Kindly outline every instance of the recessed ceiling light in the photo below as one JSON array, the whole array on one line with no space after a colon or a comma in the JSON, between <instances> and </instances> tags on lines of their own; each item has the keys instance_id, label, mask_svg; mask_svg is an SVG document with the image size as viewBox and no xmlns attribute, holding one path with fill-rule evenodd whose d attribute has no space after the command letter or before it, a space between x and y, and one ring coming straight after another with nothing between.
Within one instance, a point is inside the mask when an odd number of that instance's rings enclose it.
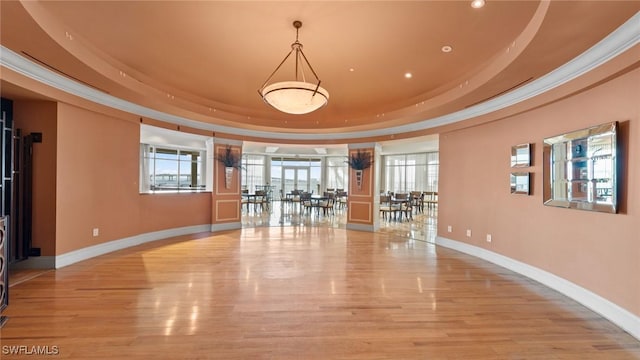
<instances>
[{"instance_id":1,"label":"recessed ceiling light","mask_svg":"<svg viewBox=\"0 0 640 360\"><path fill-rule=\"evenodd\" d=\"M404 77L408 79L411 78L412 78L412 73L408 72L404 74Z\"/></svg>"},{"instance_id":2,"label":"recessed ceiling light","mask_svg":"<svg viewBox=\"0 0 640 360\"><path fill-rule=\"evenodd\" d=\"M350 68L349 70L350 72L354 72L356 70L354 68Z\"/></svg>"},{"instance_id":3,"label":"recessed ceiling light","mask_svg":"<svg viewBox=\"0 0 640 360\"><path fill-rule=\"evenodd\" d=\"M451 52L453 50L451 46L447 45L446 45L441 48L441 50L442 52L447 53Z\"/></svg>"},{"instance_id":4,"label":"recessed ceiling light","mask_svg":"<svg viewBox=\"0 0 640 360\"><path fill-rule=\"evenodd\" d=\"M482 8L485 4L485 0L473 0L471 3L471 7L477 9Z\"/></svg>"}]
</instances>

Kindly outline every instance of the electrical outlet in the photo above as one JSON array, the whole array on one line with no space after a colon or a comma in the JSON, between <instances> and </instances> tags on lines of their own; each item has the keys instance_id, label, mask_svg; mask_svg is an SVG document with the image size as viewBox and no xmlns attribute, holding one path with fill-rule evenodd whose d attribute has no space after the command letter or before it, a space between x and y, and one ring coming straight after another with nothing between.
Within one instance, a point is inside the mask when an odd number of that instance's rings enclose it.
<instances>
[{"instance_id":1,"label":"electrical outlet","mask_svg":"<svg viewBox=\"0 0 640 360\"><path fill-rule=\"evenodd\" d=\"M452 231L452 226L450 225L448 225L447 230L450 234Z\"/></svg>"},{"instance_id":2,"label":"electrical outlet","mask_svg":"<svg viewBox=\"0 0 640 360\"><path fill-rule=\"evenodd\" d=\"M94 237L100 236L99 235L99 228L94 228L92 232Z\"/></svg>"},{"instance_id":3,"label":"electrical outlet","mask_svg":"<svg viewBox=\"0 0 640 360\"><path fill-rule=\"evenodd\" d=\"M486 236L486 240L487 242L491 242L492 240L492 236L491 234L487 234Z\"/></svg>"},{"instance_id":4,"label":"electrical outlet","mask_svg":"<svg viewBox=\"0 0 640 360\"><path fill-rule=\"evenodd\" d=\"M472 235L471 229L467 229L466 231L466 235L467 237L471 237Z\"/></svg>"}]
</instances>

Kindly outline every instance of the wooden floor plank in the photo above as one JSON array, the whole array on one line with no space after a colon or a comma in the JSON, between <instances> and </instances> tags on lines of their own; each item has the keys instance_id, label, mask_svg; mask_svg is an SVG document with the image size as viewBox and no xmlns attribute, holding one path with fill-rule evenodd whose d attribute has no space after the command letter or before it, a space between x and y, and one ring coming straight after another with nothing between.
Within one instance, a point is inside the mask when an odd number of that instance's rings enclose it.
<instances>
[{"instance_id":1,"label":"wooden floor plank","mask_svg":"<svg viewBox=\"0 0 640 360\"><path fill-rule=\"evenodd\" d=\"M367 233L327 227L261 227L215 234L200 234L155 242L112 253L30 278L11 287L9 307L6 312L10 319L1 332L2 359L37 358L29 354L8 355L11 346L47 346L59 349L58 359L499 359L640 359L640 342L596 314L564 296L526 278L480 260L429 243L387 233Z\"/></svg>"}]
</instances>

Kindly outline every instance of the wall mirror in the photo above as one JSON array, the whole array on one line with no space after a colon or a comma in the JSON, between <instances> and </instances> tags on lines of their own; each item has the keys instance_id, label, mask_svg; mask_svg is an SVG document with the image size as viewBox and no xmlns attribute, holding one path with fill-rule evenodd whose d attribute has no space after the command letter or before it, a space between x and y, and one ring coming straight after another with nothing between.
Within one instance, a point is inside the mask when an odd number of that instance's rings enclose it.
<instances>
[{"instance_id":1,"label":"wall mirror","mask_svg":"<svg viewBox=\"0 0 640 360\"><path fill-rule=\"evenodd\" d=\"M617 213L617 167L616 162L617 138L617 123L614 122L568 133L545 139L543 147L543 189L545 205L613 213Z\"/></svg>"},{"instance_id":2,"label":"wall mirror","mask_svg":"<svg viewBox=\"0 0 640 360\"><path fill-rule=\"evenodd\" d=\"M511 151L511 167L530 167L530 144L521 144L512 146Z\"/></svg>"},{"instance_id":3,"label":"wall mirror","mask_svg":"<svg viewBox=\"0 0 640 360\"><path fill-rule=\"evenodd\" d=\"M530 195L530 185L529 187L530 173L528 172L515 172L510 174L510 186L512 194L523 194Z\"/></svg>"}]
</instances>

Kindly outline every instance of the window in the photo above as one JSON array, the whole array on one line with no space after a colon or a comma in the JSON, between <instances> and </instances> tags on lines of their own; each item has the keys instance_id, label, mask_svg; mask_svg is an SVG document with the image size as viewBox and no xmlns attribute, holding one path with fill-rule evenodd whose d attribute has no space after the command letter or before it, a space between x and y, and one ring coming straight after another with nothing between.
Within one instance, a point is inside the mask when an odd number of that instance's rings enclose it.
<instances>
[{"instance_id":1,"label":"window","mask_svg":"<svg viewBox=\"0 0 640 360\"><path fill-rule=\"evenodd\" d=\"M204 160L206 158L204 150L193 150L183 149L167 146L158 146L147 144L141 144L141 173L140 192L187 191L196 191L205 189Z\"/></svg>"},{"instance_id":2,"label":"window","mask_svg":"<svg viewBox=\"0 0 640 360\"><path fill-rule=\"evenodd\" d=\"M250 155L244 154L242 160L242 166L243 166L241 183L244 189L248 189L250 193L254 191L260 186L265 185L265 156L261 155Z\"/></svg>"},{"instance_id":3,"label":"window","mask_svg":"<svg viewBox=\"0 0 640 360\"><path fill-rule=\"evenodd\" d=\"M209 136L188 133L166 129L140 123L140 163L139 192L144 193L183 192L212 191L213 185L213 166L207 165L207 158L212 154L213 138Z\"/></svg>"},{"instance_id":4,"label":"window","mask_svg":"<svg viewBox=\"0 0 640 360\"><path fill-rule=\"evenodd\" d=\"M322 169L322 160L319 158L309 158L297 157L293 158L285 157L272 157L270 170L271 178L271 184L276 191L280 191L283 194L295 189L317 193L321 189Z\"/></svg>"},{"instance_id":5,"label":"window","mask_svg":"<svg viewBox=\"0 0 640 360\"><path fill-rule=\"evenodd\" d=\"M326 157L327 178L326 176L327 181L326 188L339 189L346 189L348 186L348 167L345 157Z\"/></svg>"},{"instance_id":6,"label":"window","mask_svg":"<svg viewBox=\"0 0 640 360\"><path fill-rule=\"evenodd\" d=\"M276 191L283 193L283 188L282 173L283 172L282 167L282 159L280 158L274 159L270 157L271 165L270 176L271 180L271 184Z\"/></svg>"},{"instance_id":7,"label":"window","mask_svg":"<svg viewBox=\"0 0 640 360\"><path fill-rule=\"evenodd\" d=\"M384 162L385 166L383 170L385 172L383 176L384 182L382 190L397 192L424 191L438 191L439 156L437 152L410 154L394 155L388 155L384 157Z\"/></svg>"},{"instance_id":8,"label":"window","mask_svg":"<svg viewBox=\"0 0 640 360\"><path fill-rule=\"evenodd\" d=\"M427 169L425 186L424 190L428 191L437 192L438 190L439 168L439 153L437 152L426 153L427 157Z\"/></svg>"}]
</instances>

